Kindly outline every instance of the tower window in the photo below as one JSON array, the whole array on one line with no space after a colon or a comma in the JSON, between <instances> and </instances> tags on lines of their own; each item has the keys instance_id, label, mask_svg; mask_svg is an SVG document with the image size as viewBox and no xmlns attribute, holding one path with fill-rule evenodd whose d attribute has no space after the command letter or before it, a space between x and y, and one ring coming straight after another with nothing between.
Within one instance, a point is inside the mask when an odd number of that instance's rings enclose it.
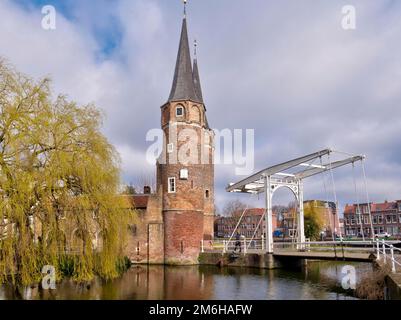
<instances>
[{"instance_id":1,"label":"tower window","mask_svg":"<svg viewBox=\"0 0 401 320\"><path fill-rule=\"evenodd\" d=\"M184 116L184 108L182 106L178 106L176 109L176 116L180 117Z\"/></svg>"},{"instance_id":2,"label":"tower window","mask_svg":"<svg viewBox=\"0 0 401 320\"><path fill-rule=\"evenodd\" d=\"M188 180L188 169L181 169L180 172L180 179L183 180Z\"/></svg>"},{"instance_id":3,"label":"tower window","mask_svg":"<svg viewBox=\"0 0 401 320\"><path fill-rule=\"evenodd\" d=\"M168 153L172 153L174 149L174 145L175 144L171 143L167 145L167 151Z\"/></svg>"},{"instance_id":4,"label":"tower window","mask_svg":"<svg viewBox=\"0 0 401 320\"><path fill-rule=\"evenodd\" d=\"M176 191L176 181L175 177L171 177L169 178L168 179L168 193L175 193Z\"/></svg>"},{"instance_id":5,"label":"tower window","mask_svg":"<svg viewBox=\"0 0 401 320\"><path fill-rule=\"evenodd\" d=\"M208 198L209 198L210 194L209 190L206 190L205 193L205 197Z\"/></svg>"}]
</instances>

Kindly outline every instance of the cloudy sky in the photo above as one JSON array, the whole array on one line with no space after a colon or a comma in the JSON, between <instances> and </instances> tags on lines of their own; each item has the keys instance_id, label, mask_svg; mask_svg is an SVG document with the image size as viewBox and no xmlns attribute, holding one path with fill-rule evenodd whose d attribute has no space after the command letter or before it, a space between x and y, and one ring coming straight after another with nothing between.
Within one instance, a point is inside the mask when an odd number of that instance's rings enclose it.
<instances>
[{"instance_id":1,"label":"cloudy sky","mask_svg":"<svg viewBox=\"0 0 401 320\"><path fill-rule=\"evenodd\" d=\"M328 147L367 156L366 167L370 197L373 201L401 199L401 18L401 0L350 0L344 1L300 0L191 0L188 6L189 40L197 39L201 77L210 126L217 129L255 129L255 170ZM147 131L160 125L160 107L167 99L171 86L182 18L182 4L177 0L0 0L0 54L21 71L36 78L51 76L55 93L64 93L83 104L95 102L106 114L103 131L120 152L123 162L123 180L128 183L137 183L141 178L154 174L154 167L145 161L145 152L149 145L145 138ZM335 172L335 187L341 204L356 202L351 166ZM224 192L225 184L239 180L232 165L218 165L216 169L216 201L219 208L225 201L239 197ZM305 181L305 198L325 198L322 176ZM57 11L56 30L46 31L41 26L42 15L41 10L44 5L53 5ZM356 30L342 29L342 7L349 4L356 7ZM365 202L360 166L355 167L359 197ZM289 193L279 192L276 203L290 201ZM333 201L333 188L327 179L328 198ZM257 200L246 196L247 202Z\"/></svg>"}]
</instances>

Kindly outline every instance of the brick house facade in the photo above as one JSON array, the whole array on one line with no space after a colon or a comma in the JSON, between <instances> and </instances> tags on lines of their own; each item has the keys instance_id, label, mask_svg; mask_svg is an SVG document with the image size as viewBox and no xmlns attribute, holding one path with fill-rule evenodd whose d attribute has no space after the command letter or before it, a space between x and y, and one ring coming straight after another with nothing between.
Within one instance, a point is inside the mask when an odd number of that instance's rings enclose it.
<instances>
[{"instance_id":1,"label":"brick house facade","mask_svg":"<svg viewBox=\"0 0 401 320\"><path fill-rule=\"evenodd\" d=\"M333 202L329 202L317 200L304 201L304 209L313 208L321 218L322 227L325 237L331 237L333 231L339 233L340 231L339 219L337 217L337 212L335 204ZM277 207L273 209L273 232L277 229L281 231L284 237L294 237L297 226L296 215L296 208L290 207ZM261 208L251 208L246 211L237 229L240 235L250 238L253 236L255 229L264 215L265 209ZM231 217L224 217L220 216L215 218L215 236L219 238L229 238L235 229L235 228L243 211L234 213ZM266 234L265 225L265 219L263 218L255 235L257 239Z\"/></svg>"},{"instance_id":2,"label":"brick house facade","mask_svg":"<svg viewBox=\"0 0 401 320\"><path fill-rule=\"evenodd\" d=\"M401 238L401 200L396 201L380 203L370 203L372 221L370 221L368 204L360 204L358 209L358 204L346 205L344 211L344 223L345 235L350 237L357 236L362 236L362 231L367 238L372 236L371 228L373 227L374 234L380 234L386 232L392 236L397 238Z\"/></svg>"},{"instance_id":3,"label":"brick house facade","mask_svg":"<svg viewBox=\"0 0 401 320\"><path fill-rule=\"evenodd\" d=\"M265 219L263 216L266 210L262 208L251 208L247 209L236 231L242 236L246 238L252 238L256 228L259 225L254 238L259 240L262 236L262 234L266 236ZM243 212L235 212L231 217L224 217L220 216L215 218L215 236L219 238L229 238L232 234ZM273 213L273 231L277 226L277 217L276 213ZM262 217L264 219L261 221Z\"/></svg>"}]
</instances>

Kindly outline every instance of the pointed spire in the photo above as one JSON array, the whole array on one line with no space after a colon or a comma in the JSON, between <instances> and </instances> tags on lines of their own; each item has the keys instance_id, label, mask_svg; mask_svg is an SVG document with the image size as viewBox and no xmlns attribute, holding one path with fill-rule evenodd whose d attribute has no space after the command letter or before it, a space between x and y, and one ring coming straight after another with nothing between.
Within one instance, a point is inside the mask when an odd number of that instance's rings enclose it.
<instances>
[{"instance_id":1,"label":"pointed spire","mask_svg":"<svg viewBox=\"0 0 401 320\"><path fill-rule=\"evenodd\" d=\"M184 6L184 18L186 18L186 10L187 0L183 0Z\"/></svg>"},{"instance_id":2,"label":"pointed spire","mask_svg":"<svg viewBox=\"0 0 401 320\"><path fill-rule=\"evenodd\" d=\"M183 21L180 41L174 77L171 91L168 102L180 100L191 100L199 102L196 95L195 90L193 79L192 66L189 46L186 17L184 17Z\"/></svg>"},{"instance_id":3,"label":"pointed spire","mask_svg":"<svg viewBox=\"0 0 401 320\"><path fill-rule=\"evenodd\" d=\"M195 93L197 97L197 101L203 103L203 98L200 80L198 65L197 60L197 42L195 39L194 44L194 53L193 72L193 80L195 91Z\"/></svg>"}]
</instances>

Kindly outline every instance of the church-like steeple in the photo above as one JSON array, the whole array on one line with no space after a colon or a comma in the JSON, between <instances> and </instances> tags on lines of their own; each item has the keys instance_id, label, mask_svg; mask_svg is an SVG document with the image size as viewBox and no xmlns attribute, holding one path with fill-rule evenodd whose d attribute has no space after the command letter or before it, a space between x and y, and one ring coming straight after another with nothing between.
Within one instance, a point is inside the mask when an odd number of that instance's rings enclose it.
<instances>
[{"instance_id":1,"label":"church-like steeple","mask_svg":"<svg viewBox=\"0 0 401 320\"><path fill-rule=\"evenodd\" d=\"M194 56L193 69L193 81L196 95L198 100L196 101L203 103L203 99L202 90L201 86L199 73L197 59L197 44L196 40L194 44L195 48Z\"/></svg>"},{"instance_id":2,"label":"church-like steeple","mask_svg":"<svg viewBox=\"0 0 401 320\"><path fill-rule=\"evenodd\" d=\"M186 17L184 16L179 47L174 77L171 92L169 97L168 102L174 101L185 100L191 100L197 102L203 102L197 96L195 88L192 67L189 44Z\"/></svg>"}]
</instances>

